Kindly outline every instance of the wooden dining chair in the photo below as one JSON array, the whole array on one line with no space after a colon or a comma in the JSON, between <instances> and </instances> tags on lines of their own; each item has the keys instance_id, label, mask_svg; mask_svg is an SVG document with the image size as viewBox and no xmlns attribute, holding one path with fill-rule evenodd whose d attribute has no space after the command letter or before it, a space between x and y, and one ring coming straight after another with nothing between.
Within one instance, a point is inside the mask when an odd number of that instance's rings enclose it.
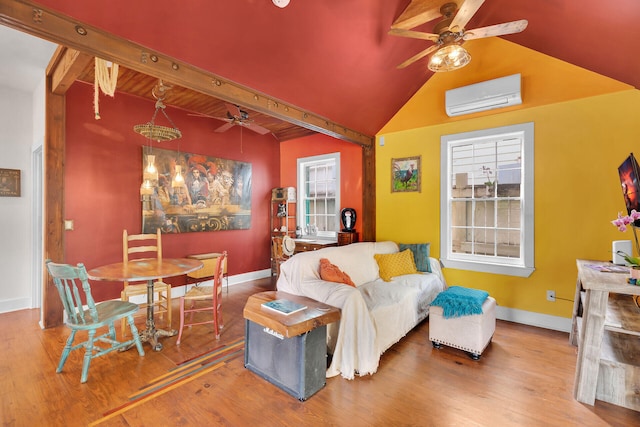
<instances>
[{"instance_id":1,"label":"wooden dining chair","mask_svg":"<svg viewBox=\"0 0 640 427\"><path fill-rule=\"evenodd\" d=\"M275 268L275 273L276 279L280 274L280 268L281 264L287 260L290 256L284 253L283 246L283 241L284 241L283 237L277 236L272 237L272 263Z\"/></svg>"},{"instance_id":2,"label":"wooden dining chair","mask_svg":"<svg viewBox=\"0 0 640 427\"><path fill-rule=\"evenodd\" d=\"M128 302L111 300L95 304L93 299L86 269L83 264L78 264L76 268L67 264L59 264L46 260L46 267L53 280L63 304L67 316L66 325L71 329L71 333L65 344L56 372L60 373L71 351L82 348L85 350L81 378L81 383L86 383L91 360L116 350L125 349L135 345L140 356L144 356L144 352L140 338L134 322L133 316L138 310L138 305ZM126 319L131 331L132 339L125 341L116 341L115 321ZM73 345L77 331L85 331L89 334L87 340ZM99 334L98 330L105 327L109 329ZM84 297L87 308L83 306L82 295Z\"/></svg>"},{"instance_id":3,"label":"wooden dining chair","mask_svg":"<svg viewBox=\"0 0 640 427\"><path fill-rule=\"evenodd\" d=\"M126 229L123 232L123 263L127 264L129 260L137 259L152 258L162 259L162 242L160 229L154 234L135 234L129 235ZM171 311L171 286L160 279L154 283L154 296L153 303L154 314L166 315L166 321L169 329L171 329L172 320ZM122 301L129 301L132 296L144 295L146 302L147 288L147 283L133 283L125 281L121 296ZM145 301L138 306L144 310L136 314L136 316L146 316L146 309L148 305ZM123 321L122 326L122 335L126 336L126 325Z\"/></svg>"},{"instance_id":4,"label":"wooden dining chair","mask_svg":"<svg viewBox=\"0 0 640 427\"><path fill-rule=\"evenodd\" d=\"M220 339L220 331L223 327L222 311L221 307L222 299L222 286L223 266L228 253L224 251L221 256L217 258L217 262L214 269L213 282L213 286L194 286L190 288L180 300L180 324L178 338L176 343L180 344L184 327L205 324L213 323L216 339ZM195 313L205 313L210 312L212 317L205 320L194 318ZM189 321L184 320L187 314L189 314Z\"/></svg>"}]
</instances>

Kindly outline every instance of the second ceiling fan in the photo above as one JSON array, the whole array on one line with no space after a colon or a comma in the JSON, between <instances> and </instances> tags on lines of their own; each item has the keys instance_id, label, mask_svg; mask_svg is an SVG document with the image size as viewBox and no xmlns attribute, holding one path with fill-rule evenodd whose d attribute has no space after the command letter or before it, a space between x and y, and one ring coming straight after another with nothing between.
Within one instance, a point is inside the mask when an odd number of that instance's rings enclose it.
<instances>
[{"instance_id":1,"label":"second ceiling fan","mask_svg":"<svg viewBox=\"0 0 640 427\"><path fill-rule=\"evenodd\" d=\"M409 30L434 18L433 6L435 2L428 0L412 0L408 7L393 24L388 34L399 36L427 40L436 43L400 64L397 68L403 68L432 53L428 66L433 72L450 71L461 68L469 63L471 58L469 54L461 45L468 40L518 33L522 31L529 25L526 19L488 26L466 31L465 26L478 10L485 0L471 0L459 1L460 7L454 2L445 3L437 9L443 18L435 26L432 33Z\"/></svg>"},{"instance_id":2,"label":"second ceiling fan","mask_svg":"<svg viewBox=\"0 0 640 427\"><path fill-rule=\"evenodd\" d=\"M257 133L263 135L271 133L271 131L257 124L249 118L249 113L238 106L230 103L225 103L227 110L226 117L214 117L206 115L196 115L203 117L212 118L227 122L214 130L217 132L224 132L234 126L241 126Z\"/></svg>"}]
</instances>

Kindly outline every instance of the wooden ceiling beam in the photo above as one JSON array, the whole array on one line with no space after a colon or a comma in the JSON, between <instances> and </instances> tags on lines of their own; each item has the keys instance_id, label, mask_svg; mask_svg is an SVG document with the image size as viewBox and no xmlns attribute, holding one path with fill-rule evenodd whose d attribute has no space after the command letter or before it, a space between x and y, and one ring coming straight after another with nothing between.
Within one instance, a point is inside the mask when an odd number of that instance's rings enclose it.
<instances>
[{"instance_id":1,"label":"wooden ceiling beam","mask_svg":"<svg viewBox=\"0 0 640 427\"><path fill-rule=\"evenodd\" d=\"M371 147L374 143L374 137L353 130L318 115L206 71L122 38L85 24L70 17L42 7L29 1L13 0L0 0L0 23L19 30L76 50L114 62L134 70L198 92L260 112L311 130L366 147Z\"/></svg>"},{"instance_id":2,"label":"wooden ceiling beam","mask_svg":"<svg viewBox=\"0 0 640 427\"><path fill-rule=\"evenodd\" d=\"M440 9L441 5L450 2L445 0L411 0L411 2L397 19L392 23L391 28L396 29L412 29L422 24L433 20L441 16ZM464 1L462 0L452 1L459 5Z\"/></svg>"},{"instance_id":3,"label":"wooden ceiling beam","mask_svg":"<svg viewBox=\"0 0 640 427\"><path fill-rule=\"evenodd\" d=\"M77 50L67 48L63 46L59 46L54 53L48 66L46 71L46 75L51 77L51 89L53 93L63 95L78 78L86 67L93 59L94 57Z\"/></svg>"}]
</instances>

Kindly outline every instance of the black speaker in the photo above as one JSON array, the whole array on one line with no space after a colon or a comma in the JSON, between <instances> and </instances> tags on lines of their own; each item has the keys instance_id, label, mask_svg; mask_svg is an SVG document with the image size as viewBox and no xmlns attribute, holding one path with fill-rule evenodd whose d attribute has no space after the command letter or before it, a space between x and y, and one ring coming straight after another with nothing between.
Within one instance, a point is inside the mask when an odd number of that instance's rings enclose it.
<instances>
[{"instance_id":1,"label":"black speaker","mask_svg":"<svg viewBox=\"0 0 640 427\"><path fill-rule=\"evenodd\" d=\"M245 367L300 400L306 400L324 386L326 382L326 326L321 326L301 335L290 338L285 338L273 331L256 323L246 320Z\"/></svg>"}]
</instances>

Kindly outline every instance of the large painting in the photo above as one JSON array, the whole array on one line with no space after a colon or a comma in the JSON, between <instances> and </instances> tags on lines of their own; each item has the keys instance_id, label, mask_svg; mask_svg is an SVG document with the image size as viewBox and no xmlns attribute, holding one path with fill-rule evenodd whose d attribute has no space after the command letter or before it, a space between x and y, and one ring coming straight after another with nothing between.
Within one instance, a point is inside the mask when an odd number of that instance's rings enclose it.
<instances>
[{"instance_id":1,"label":"large painting","mask_svg":"<svg viewBox=\"0 0 640 427\"><path fill-rule=\"evenodd\" d=\"M158 171L158 180L150 197L143 197L142 228L144 233L155 233L159 227L163 233L175 233L249 229L251 221L251 180L252 172L250 163L154 148L150 152L143 146L143 170L147 163L146 154L155 154L155 165ZM183 179L182 183L175 180L177 167L179 164Z\"/></svg>"}]
</instances>

